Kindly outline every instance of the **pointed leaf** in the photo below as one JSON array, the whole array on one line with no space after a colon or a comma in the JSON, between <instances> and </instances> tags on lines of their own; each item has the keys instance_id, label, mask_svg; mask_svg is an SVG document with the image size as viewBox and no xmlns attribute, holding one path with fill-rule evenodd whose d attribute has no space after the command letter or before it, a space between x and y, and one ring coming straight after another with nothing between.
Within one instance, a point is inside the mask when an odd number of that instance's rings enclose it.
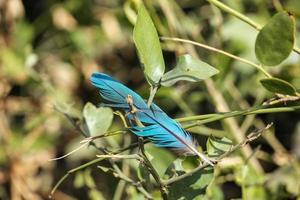
<instances>
[{"instance_id":1,"label":"pointed leaf","mask_svg":"<svg viewBox=\"0 0 300 200\"><path fill-rule=\"evenodd\" d=\"M294 17L287 12L279 12L271 18L271 19L260 31L256 39L255 48L255 52L258 59L261 63L268 66L272 66L280 64L284 60L288 57L292 50L294 45Z\"/></svg>"},{"instance_id":2,"label":"pointed leaf","mask_svg":"<svg viewBox=\"0 0 300 200\"><path fill-rule=\"evenodd\" d=\"M174 84L178 81L183 80L192 82L196 82L201 81L207 79L216 74L219 72L218 70L206 63L198 59L194 58L191 55L187 54L179 57L178 63L176 64L175 68L165 74L164 75L161 82L162 85L168 87Z\"/></svg>"},{"instance_id":3,"label":"pointed leaf","mask_svg":"<svg viewBox=\"0 0 300 200\"><path fill-rule=\"evenodd\" d=\"M111 125L113 118L113 113L111 109L109 108L101 108L103 107L97 108L92 104L88 102L84 107L83 111L83 115L87 126L89 136L93 136L98 135L102 133L105 133Z\"/></svg>"},{"instance_id":4,"label":"pointed leaf","mask_svg":"<svg viewBox=\"0 0 300 200\"><path fill-rule=\"evenodd\" d=\"M261 79L260 81L264 88L271 92L276 93L278 93L288 95L294 95L296 94L296 90L293 85L281 79L275 78L264 78L266 79Z\"/></svg>"},{"instance_id":5,"label":"pointed leaf","mask_svg":"<svg viewBox=\"0 0 300 200\"><path fill-rule=\"evenodd\" d=\"M157 85L163 75L165 68L162 52L159 40L157 31L145 7L141 5L138 11L138 14L136 24L134 28L133 39L139 54L141 63L143 64L144 72L148 82L152 85Z\"/></svg>"}]
</instances>

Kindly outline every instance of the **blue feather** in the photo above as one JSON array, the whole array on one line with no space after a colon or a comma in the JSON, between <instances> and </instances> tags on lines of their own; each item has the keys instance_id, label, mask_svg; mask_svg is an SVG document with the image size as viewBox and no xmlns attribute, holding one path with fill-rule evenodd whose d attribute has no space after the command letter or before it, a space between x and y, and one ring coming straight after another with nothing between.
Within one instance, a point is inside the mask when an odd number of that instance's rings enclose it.
<instances>
[{"instance_id":1,"label":"blue feather","mask_svg":"<svg viewBox=\"0 0 300 200\"><path fill-rule=\"evenodd\" d=\"M188 154L197 155L210 164L213 165L211 161L196 150L196 145L192 138L176 121L171 118L156 105L153 102L149 108L144 100L136 93L124 85L105 74L96 72L92 74L91 79L92 84L97 87L104 102L103 106L108 106L117 109L123 109L127 113L126 116L131 124L130 131L138 136L150 139L156 146L169 148L181 153ZM130 95L133 101L133 105L138 111L134 113L131 113L131 106L127 100L128 95ZM142 127L135 124L135 119L138 119L143 125Z\"/></svg>"}]
</instances>

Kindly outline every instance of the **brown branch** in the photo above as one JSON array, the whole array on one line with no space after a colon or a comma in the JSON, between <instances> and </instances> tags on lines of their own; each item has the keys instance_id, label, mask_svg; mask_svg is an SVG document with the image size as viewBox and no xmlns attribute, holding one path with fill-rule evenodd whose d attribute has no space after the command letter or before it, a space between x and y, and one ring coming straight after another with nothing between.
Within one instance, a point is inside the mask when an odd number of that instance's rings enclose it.
<instances>
[{"instance_id":1,"label":"brown branch","mask_svg":"<svg viewBox=\"0 0 300 200\"><path fill-rule=\"evenodd\" d=\"M217 164L219 161L228 156L232 153L237 150L261 136L263 132L270 128L273 124L272 122L271 124L269 124L264 128L253 132L246 136L246 138L242 141L236 145L231 148L230 149L230 150L219 156L214 162ZM164 181L164 185L170 185L183 179L187 177L191 176L197 172L204 169L205 168L210 166L208 163L201 165L189 172L177 177Z\"/></svg>"}]
</instances>

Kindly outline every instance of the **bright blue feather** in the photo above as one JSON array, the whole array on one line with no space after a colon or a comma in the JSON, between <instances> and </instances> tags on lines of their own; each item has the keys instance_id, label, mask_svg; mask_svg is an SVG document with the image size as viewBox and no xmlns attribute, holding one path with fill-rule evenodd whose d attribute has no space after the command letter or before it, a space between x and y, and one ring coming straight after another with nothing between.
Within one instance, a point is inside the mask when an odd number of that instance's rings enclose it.
<instances>
[{"instance_id":1,"label":"bright blue feather","mask_svg":"<svg viewBox=\"0 0 300 200\"><path fill-rule=\"evenodd\" d=\"M96 72L92 74L91 79L92 84L100 90L100 94L104 102L103 106L108 106L117 109L123 109L126 113L126 118L130 121L132 126L129 130L138 136L149 138L156 146L174 149L178 152L182 152L186 154L198 155L207 162L211 164L211 162L196 150L196 146L192 138L176 121L172 119L156 105L153 103L149 108L143 99L136 93L124 85L105 74ZM134 107L139 110L133 114L129 112L131 108L126 99L129 94L132 98ZM135 116L145 127L138 127L134 121Z\"/></svg>"}]
</instances>

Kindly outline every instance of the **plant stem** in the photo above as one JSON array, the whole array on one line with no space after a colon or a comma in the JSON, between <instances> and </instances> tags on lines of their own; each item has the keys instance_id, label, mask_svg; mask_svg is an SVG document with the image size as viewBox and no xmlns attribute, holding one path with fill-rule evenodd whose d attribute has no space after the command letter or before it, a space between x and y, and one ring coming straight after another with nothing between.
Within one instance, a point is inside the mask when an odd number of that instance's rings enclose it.
<instances>
[{"instance_id":1,"label":"plant stem","mask_svg":"<svg viewBox=\"0 0 300 200\"><path fill-rule=\"evenodd\" d=\"M200 43L193 41L190 40L173 37L160 37L161 40L166 40L180 42L186 43L201 47L218 53L222 54L239 61L252 66L256 68L263 73L266 77L270 78L272 77L262 66L262 65L254 63L254 62L248 60L232 54L227 52L210 46Z\"/></svg>"},{"instance_id":2,"label":"plant stem","mask_svg":"<svg viewBox=\"0 0 300 200\"><path fill-rule=\"evenodd\" d=\"M143 158L145 166L149 169L148 170L151 174L159 186L160 191L163 199L166 200L168 200L167 192L167 188L166 187L160 178L159 175L147 157L145 153L143 138L141 137L139 137L139 146L141 154L141 155Z\"/></svg>"},{"instance_id":3,"label":"plant stem","mask_svg":"<svg viewBox=\"0 0 300 200\"><path fill-rule=\"evenodd\" d=\"M232 117L248 115L255 114L277 113L284 112L292 112L300 109L300 106L283 107L271 108L262 108L265 106L260 106L262 107L257 108L239 111L235 111L231 112L211 114L207 115L210 117L205 118L206 115L202 115L194 116L183 118L175 119L179 122L185 122L199 120L196 122L183 127L186 129L188 129L199 125L208 123Z\"/></svg>"},{"instance_id":4,"label":"plant stem","mask_svg":"<svg viewBox=\"0 0 300 200\"><path fill-rule=\"evenodd\" d=\"M150 94L147 102L147 106L150 107L152 103L158 88L158 86L151 86L150 90Z\"/></svg>"},{"instance_id":5,"label":"plant stem","mask_svg":"<svg viewBox=\"0 0 300 200\"><path fill-rule=\"evenodd\" d=\"M214 5L224 11L232 15L245 22L254 28L259 31L262 29L262 26L249 18L243 14L231 8L225 4L221 2L218 0L206 0L213 5ZM296 46L294 46L293 51L299 54L300 54L300 48L299 48Z\"/></svg>"},{"instance_id":6,"label":"plant stem","mask_svg":"<svg viewBox=\"0 0 300 200\"><path fill-rule=\"evenodd\" d=\"M187 117L177 118L176 121L181 122L186 122L190 121L206 119L215 117L227 115L227 113L229 117L242 115L259 114L273 113L284 112L292 112L297 110L300 109L300 106L283 107L267 108L265 107L267 106L262 106L255 108L251 109L236 111L220 113L216 113L200 115L193 116Z\"/></svg>"},{"instance_id":7,"label":"plant stem","mask_svg":"<svg viewBox=\"0 0 300 200\"><path fill-rule=\"evenodd\" d=\"M252 20L248 17L241 13L233 9L221 2L217 0L206 0L210 3L214 5L224 11L229 13L243 21L247 23L251 26L257 30L260 30L262 28L259 24Z\"/></svg>"}]
</instances>

